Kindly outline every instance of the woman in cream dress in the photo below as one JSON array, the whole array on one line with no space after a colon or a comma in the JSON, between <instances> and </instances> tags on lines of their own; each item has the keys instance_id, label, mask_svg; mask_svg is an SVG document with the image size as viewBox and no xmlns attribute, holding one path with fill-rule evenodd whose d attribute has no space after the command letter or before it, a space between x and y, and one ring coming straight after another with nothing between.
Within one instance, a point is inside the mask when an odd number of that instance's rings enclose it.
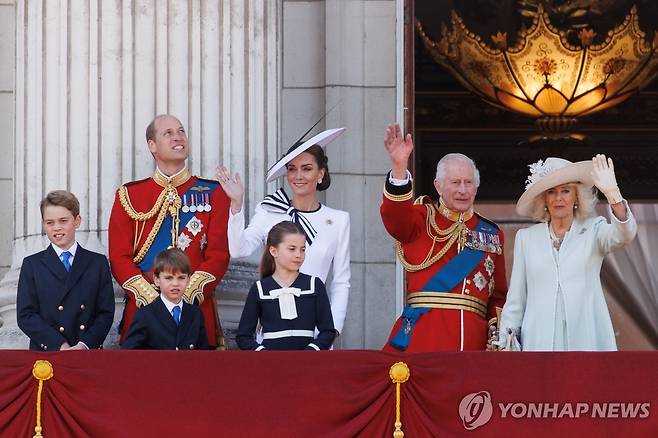
<instances>
[{"instance_id":1,"label":"woman in cream dress","mask_svg":"<svg viewBox=\"0 0 658 438\"><path fill-rule=\"evenodd\" d=\"M541 222L517 233L515 242L513 265L507 300L502 313L499 346L514 344L506 339L516 334L524 351L616 350L615 336L601 286L600 273L603 259L606 254L630 242L636 236L637 224L617 185L612 160L598 154L590 161L574 163L558 158L550 158L531 165L526 190L517 203L517 214L530 217ZM593 214L597 200L593 186L599 189L607 199L610 220Z\"/></svg>"}]
</instances>

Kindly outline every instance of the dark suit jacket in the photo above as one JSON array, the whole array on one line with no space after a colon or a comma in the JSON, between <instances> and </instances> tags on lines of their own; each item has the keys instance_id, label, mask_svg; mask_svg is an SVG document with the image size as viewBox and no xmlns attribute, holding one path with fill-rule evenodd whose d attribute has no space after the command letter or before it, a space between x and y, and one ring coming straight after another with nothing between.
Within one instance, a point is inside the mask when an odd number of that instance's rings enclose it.
<instances>
[{"instance_id":1,"label":"dark suit jacket","mask_svg":"<svg viewBox=\"0 0 658 438\"><path fill-rule=\"evenodd\" d=\"M199 307L183 302L180 325L176 325L172 316L167 309L162 299L158 298L148 305L138 309L122 346L123 349L167 349L171 350L188 349L208 349L208 341L205 330L203 316Z\"/></svg>"},{"instance_id":2,"label":"dark suit jacket","mask_svg":"<svg viewBox=\"0 0 658 438\"><path fill-rule=\"evenodd\" d=\"M51 244L43 251L24 258L19 277L17 296L17 324L30 339L30 350L57 351L65 341L72 346L82 340L90 349L101 347L113 322L115 304L109 265L106 256L85 249L78 244L71 271L67 272Z\"/></svg>"}]
</instances>

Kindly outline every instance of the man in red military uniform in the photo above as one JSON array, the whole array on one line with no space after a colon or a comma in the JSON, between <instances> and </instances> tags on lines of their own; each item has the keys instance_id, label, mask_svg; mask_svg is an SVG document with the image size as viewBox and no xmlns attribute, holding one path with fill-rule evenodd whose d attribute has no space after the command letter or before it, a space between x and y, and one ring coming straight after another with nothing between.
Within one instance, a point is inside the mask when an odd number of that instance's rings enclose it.
<instances>
[{"instance_id":1,"label":"man in red military uniform","mask_svg":"<svg viewBox=\"0 0 658 438\"><path fill-rule=\"evenodd\" d=\"M203 313L208 342L211 348L224 348L224 342L214 298L214 290L226 271L229 260L227 233L228 210L231 202L217 181L199 178L191 175L185 163L189 153L187 136L181 122L175 117L168 115L159 115L147 127L146 134L147 144L157 164L153 177L128 183L118 189L110 217L109 230L109 257L113 275L126 292L127 299L120 328L122 344L138 307L151 303L159 294L152 284L152 265L156 255L169 247L177 247L184 251L190 260L194 272L184 296L186 302L199 304Z\"/></svg>"},{"instance_id":2,"label":"man in red military uniform","mask_svg":"<svg viewBox=\"0 0 658 438\"><path fill-rule=\"evenodd\" d=\"M392 169L387 179L380 211L384 225L391 236L397 240L397 254L406 272L406 305L402 315L395 324L384 350L417 352L444 351L485 350L490 327L496 325L496 307L502 308L506 297L507 287L503 249L504 241L503 234L496 224L474 213L473 204L479 183L479 173L472 160L461 154L448 154L439 161L434 185L441 198L437 206L425 195L413 201L411 176L407 169L408 159L413 149L411 135L402 136L398 124L387 127L385 145L392 163Z\"/></svg>"}]
</instances>

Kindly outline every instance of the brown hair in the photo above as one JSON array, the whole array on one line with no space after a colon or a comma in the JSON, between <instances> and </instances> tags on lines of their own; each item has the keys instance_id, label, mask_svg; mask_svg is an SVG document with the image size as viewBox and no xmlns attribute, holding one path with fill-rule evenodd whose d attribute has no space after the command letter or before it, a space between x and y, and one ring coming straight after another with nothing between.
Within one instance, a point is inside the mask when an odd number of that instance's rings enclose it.
<instances>
[{"instance_id":1,"label":"brown hair","mask_svg":"<svg viewBox=\"0 0 658 438\"><path fill-rule=\"evenodd\" d=\"M48 193L45 198L42 199L40 203L40 211L43 220L43 217L45 208L49 206L60 206L65 208L70 211L74 218L79 217L80 205L78 200L74 194L70 192L62 190L56 190Z\"/></svg>"},{"instance_id":2,"label":"brown hair","mask_svg":"<svg viewBox=\"0 0 658 438\"><path fill-rule=\"evenodd\" d=\"M294 222L290 221L283 221L273 226L268 233L265 249L262 256L260 266L260 271L261 279L272 275L276 269L275 261L270 252L270 247L275 247L279 245L287 235L294 234L299 234L305 236L305 234L301 226Z\"/></svg>"},{"instance_id":3,"label":"brown hair","mask_svg":"<svg viewBox=\"0 0 658 438\"><path fill-rule=\"evenodd\" d=\"M181 273L186 273L188 276L192 274L192 270L190 262L186 254L181 250L177 248L169 248L159 253L155 258L153 266L153 271L155 276L159 276L160 272Z\"/></svg>"}]
</instances>

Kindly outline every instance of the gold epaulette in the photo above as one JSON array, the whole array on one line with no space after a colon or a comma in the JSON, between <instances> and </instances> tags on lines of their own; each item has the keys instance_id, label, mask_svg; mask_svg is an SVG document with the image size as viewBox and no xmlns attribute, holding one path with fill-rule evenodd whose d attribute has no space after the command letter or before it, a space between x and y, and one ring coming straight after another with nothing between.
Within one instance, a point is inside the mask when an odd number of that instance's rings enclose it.
<instances>
[{"instance_id":1,"label":"gold epaulette","mask_svg":"<svg viewBox=\"0 0 658 438\"><path fill-rule=\"evenodd\" d=\"M141 307L143 305L147 305L154 301L159 295L159 294L151 284L141 275L135 275L126 281L122 286L124 289L128 290L134 294L137 307Z\"/></svg>"},{"instance_id":2,"label":"gold epaulette","mask_svg":"<svg viewBox=\"0 0 658 438\"><path fill-rule=\"evenodd\" d=\"M185 291L184 296L185 301L192 304L196 298L201 305L204 299L203 293L203 289L205 285L212 282L216 280L216 277L209 273L204 271L195 271L190 278L190 281Z\"/></svg>"},{"instance_id":3,"label":"gold epaulette","mask_svg":"<svg viewBox=\"0 0 658 438\"><path fill-rule=\"evenodd\" d=\"M433 202L429 196L425 195L422 195L415 199L413 204L416 205L422 205L424 204L433 206Z\"/></svg>"}]
</instances>

